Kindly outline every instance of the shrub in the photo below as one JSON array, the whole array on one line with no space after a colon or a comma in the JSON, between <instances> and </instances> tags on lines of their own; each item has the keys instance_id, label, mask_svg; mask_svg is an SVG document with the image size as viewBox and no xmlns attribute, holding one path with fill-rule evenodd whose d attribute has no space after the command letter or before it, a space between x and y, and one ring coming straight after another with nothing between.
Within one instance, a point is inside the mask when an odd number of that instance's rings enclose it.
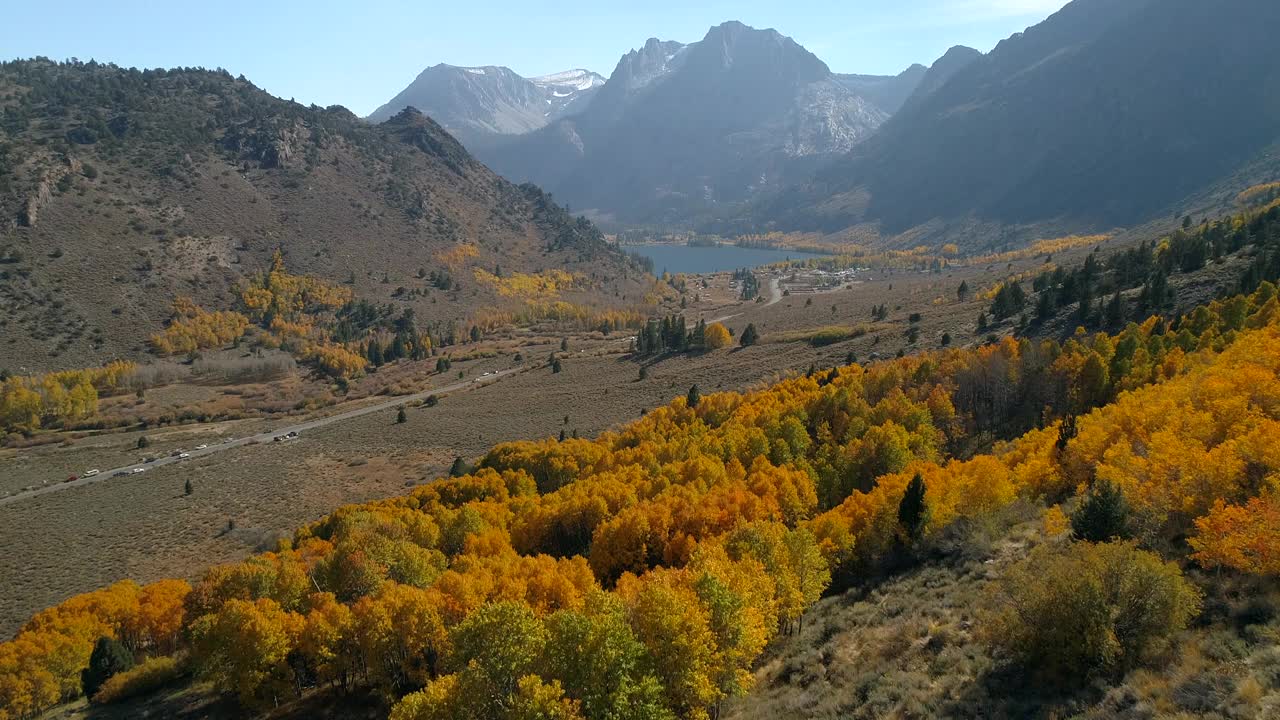
<instances>
[{"instance_id":1,"label":"shrub","mask_svg":"<svg viewBox=\"0 0 1280 720\"><path fill-rule=\"evenodd\" d=\"M174 681L182 674L181 666L174 657L156 657L147 660L127 671L119 673L108 679L91 699L95 704L110 704L149 693Z\"/></svg>"},{"instance_id":2,"label":"shrub","mask_svg":"<svg viewBox=\"0 0 1280 720\"><path fill-rule=\"evenodd\" d=\"M1000 581L996 611L988 617L987 642L1018 661L1024 669L1045 681L1062 685L1079 685L1092 673L1115 673L1146 661L1165 647L1172 635L1184 629L1200 609L1200 594L1183 576L1177 565L1128 543L1080 543L1060 549L1043 546L1008 571Z\"/></svg>"}]
</instances>

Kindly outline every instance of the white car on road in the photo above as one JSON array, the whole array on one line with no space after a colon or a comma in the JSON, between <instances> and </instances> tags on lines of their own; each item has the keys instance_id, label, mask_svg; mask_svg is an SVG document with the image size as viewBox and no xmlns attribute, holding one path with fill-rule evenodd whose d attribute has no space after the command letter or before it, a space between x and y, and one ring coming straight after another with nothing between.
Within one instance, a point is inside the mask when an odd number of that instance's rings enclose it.
<instances>
[{"instance_id":1,"label":"white car on road","mask_svg":"<svg viewBox=\"0 0 1280 720\"><path fill-rule=\"evenodd\" d=\"M146 472L146 468L139 467L135 467L131 472L133 473L131 474L138 474Z\"/></svg>"},{"instance_id":2,"label":"white car on road","mask_svg":"<svg viewBox=\"0 0 1280 720\"><path fill-rule=\"evenodd\" d=\"M200 444L195 447L195 450L203 450L207 448L209 446L206 444Z\"/></svg>"},{"instance_id":3,"label":"white car on road","mask_svg":"<svg viewBox=\"0 0 1280 720\"><path fill-rule=\"evenodd\" d=\"M91 477L100 474L100 469L92 469L85 471L82 475L82 477Z\"/></svg>"}]
</instances>

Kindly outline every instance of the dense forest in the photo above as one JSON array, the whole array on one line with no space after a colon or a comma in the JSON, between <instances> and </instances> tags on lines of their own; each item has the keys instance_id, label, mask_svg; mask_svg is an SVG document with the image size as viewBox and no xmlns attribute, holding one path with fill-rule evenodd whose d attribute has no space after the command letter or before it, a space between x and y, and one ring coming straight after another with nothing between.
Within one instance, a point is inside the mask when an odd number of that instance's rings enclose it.
<instances>
[{"instance_id":1,"label":"dense forest","mask_svg":"<svg viewBox=\"0 0 1280 720\"><path fill-rule=\"evenodd\" d=\"M491 449L469 473L432 483L404 497L340 509L269 552L208 571L200 581L121 582L41 612L0 649L0 718L25 718L86 692L102 703L121 700L194 672L251 709L270 709L313 691L384 696L394 718L707 718L753 685L752 666L771 639L800 627L805 609L825 594L963 544L964 528L994 523L1014 504L1042 506L1078 539L1005 577L1006 607L984 618L990 643L1015 667L1059 685L1140 666L1194 619L1201 600L1180 569L1191 562L1220 572L1265 575L1280 571L1276 445L1280 430L1280 295L1265 280L1250 294L1225 298L1178 317L1153 315L1114 334L1078 332L1064 342L1009 338L973 349L949 349L875 364L816 370L751 393L689 394L599 438L507 443ZM1090 595L1080 588L1090 578L1128 577L1132 581ZM1058 578L1033 587L1015 572Z\"/></svg>"}]
</instances>

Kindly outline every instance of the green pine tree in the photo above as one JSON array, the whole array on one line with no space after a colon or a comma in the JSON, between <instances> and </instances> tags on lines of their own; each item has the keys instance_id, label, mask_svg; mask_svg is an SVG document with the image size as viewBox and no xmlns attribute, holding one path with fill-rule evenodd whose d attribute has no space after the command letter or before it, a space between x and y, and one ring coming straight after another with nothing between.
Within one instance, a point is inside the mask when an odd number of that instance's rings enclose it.
<instances>
[{"instance_id":1,"label":"green pine tree","mask_svg":"<svg viewBox=\"0 0 1280 720\"><path fill-rule=\"evenodd\" d=\"M909 483L900 502L898 510L898 522L906 539L912 543L919 541L928 518L928 509L926 501L926 488L923 478L920 474L916 474Z\"/></svg>"},{"instance_id":2,"label":"green pine tree","mask_svg":"<svg viewBox=\"0 0 1280 720\"><path fill-rule=\"evenodd\" d=\"M96 642L90 656L88 666L81 671L81 684L83 692L86 697L92 698L106 681L118 673L126 671L133 667L134 659L131 652L119 641L108 637L100 637Z\"/></svg>"},{"instance_id":3,"label":"green pine tree","mask_svg":"<svg viewBox=\"0 0 1280 720\"><path fill-rule=\"evenodd\" d=\"M450 469L449 473L451 477L458 477L466 475L470 472L470 468L463 458L459 457L456 457Z\"/></svg>"},{"instance_id":4,"label":"green pine tree","mask_svg":"<svg viewBox=\"0 0 1280 720\"><path fill-rule=\"evenodd\" d=\"M1129 535L1129 506L1120 489L1110 482L1104 480L1095 483L1070 518L1073 535L1076 539L1092 542L1106 542L1116 539L1126 539Z\"/></svg>"},{"instance_id":5,"label":"green pine tree","mask_svg":"<svg viewBox=\"0 0 1280 720\"><path fill-rule=\"evenodd\" d=\"M695 383L689 390L686 398L688 408L697 408L701 399L701 394L698 387Z\"/></svg>"}]
</instances>

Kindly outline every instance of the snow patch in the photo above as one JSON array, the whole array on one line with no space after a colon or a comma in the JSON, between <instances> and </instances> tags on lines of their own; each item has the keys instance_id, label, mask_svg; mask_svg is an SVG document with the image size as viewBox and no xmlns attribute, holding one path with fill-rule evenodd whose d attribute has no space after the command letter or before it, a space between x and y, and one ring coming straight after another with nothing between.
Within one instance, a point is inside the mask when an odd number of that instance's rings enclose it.
<instances>
[{"instance_id":1,"label":"snow patch","mask_svg":"<svg viewBox=\"0 0 1280 720\"><path fill-rule=\"evenodd\" d=\"M575 69L529 79L536 85L545 88L552 86L579 92L604 84L604 79L592 72L584 69ZM557 94L557 97L564 97L568 95Z\"/></svg>"},{"instance_id":2,"label":"snow patch","mask_svg":"<svg viewBox=\"0 0 1280 720\"><path fill-rule=\"evenodd\" d=\"M484 68L462 68L467 72L471 74L480 75L486 75L487 73Z\"/></svg>"}]
</instances>

